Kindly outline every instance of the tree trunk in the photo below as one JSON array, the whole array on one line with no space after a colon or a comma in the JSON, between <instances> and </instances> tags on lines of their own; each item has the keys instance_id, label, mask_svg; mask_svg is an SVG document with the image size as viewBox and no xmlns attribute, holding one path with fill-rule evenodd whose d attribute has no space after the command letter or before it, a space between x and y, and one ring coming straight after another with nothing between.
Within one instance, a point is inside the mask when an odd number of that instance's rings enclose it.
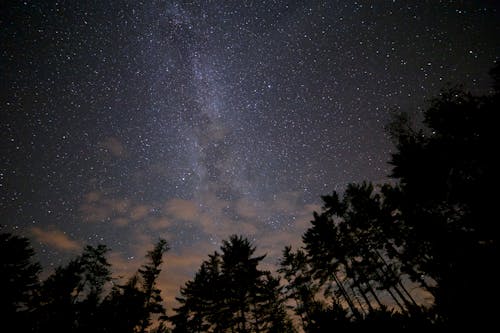
<instances>
[{"instance_id":1,"label":"tree trunk","mask_svg":"<svg viewBox=\"0 0 500 333\"><path fill-rule=\"evenodd\" d=\"M356 286L364 300L367 305L369 309L369 312L373 312L374 310L374 309L371 304L371 303L366 294L359 283L357 282L356 281Z\"/></svg>"},{"instance_id":2,"label":"tree trunk","mask_svg":"<svg viewBox=\"0 0 500 333\"><path fill-rule=\"evenodd\" d=\"M338 287L341 291L342 294L353 314L356 318L361 319L362 319L361 315L359 313L353 303L352 300L345 289L343 285L340 281L336 275L336 273L332 273L334 274L332 275Z\"/></svg>"},{"instance_id":3,"label":"tree trunk","mask_svg":"<svg viewBox=\"0 0 500 333\"><path fill-rule=\"evenodd\" d=\"M384 306L378 297L375 290L374 290L369 281L366 282L366 283L370 291L370 292L374 298L377 303L379 307L379 308L383 308Z\"/></svg>"},{"instance_id":4,"label":"tree trunk","mask_svg":"<svg viewBox=\"0 0 500 333\"><path fill-rule=\"evenodd\" d=\"M364 308L362 303L357 295L357 294L354 288L350 287L351 291L353 295L353 296L357 302L357 304L358 304L363 316L366 316L366 312ZM361 292L359 288L356 288L357 290Z\"/></svg>"},{"instance_id":5,"label":"tree trunk","mask_svg":"<svg viewBox=\"0 0 500 333\"><path fill-rule=\"evenodd\" d=\"M383 306L378 297L375 293L372 287L369 282L369 279L362 273L364 272L357 272L360 277L362 277L363 282L364 281L366 281L365 284L367 285L368 289L374 298L380 308ZM374 310L370 302L369 304L368 302L370 311L372 311ZM366 300L367 298L366 293L363 293L363 296ZM361 284L360 286L358 282L359 287L361 287Z\"/></svg>"},{"instance_id":6,"label":"tree trunk","mask_svg":"<svg viewBox=\"0 0 500 333\"><path fill-rule=\"evenodd\" d=\"M393 292L392 292L390 287L385 289L391 296L400 309L402 313L407 313L407 311L406 309L400 302L396 297ZM383 279L381 274L379 270L380 269L376 269L377 274L380 280L382 281Z\"/></svg>"},{"instance_id":7,"label":"tree trunk","mask_svg":"<svg viewBox=\"0 0 500 333\"><path fill-rule=\"evenodd\" d=\"M385 260L378 250L375 250L375 252L380 260L381 260L383 265L385 273L390 275L392 277L390 278L395 277L397 281L397 285L394 286L394 288L407 307L418 307L417 303L415 301L403 285L400 280L400 277L395 274L390 268L390 267ZM398 284L403 290L406 294L410 300L407 299L401 292L397 286Z\"/></svg>"}]
</instances>

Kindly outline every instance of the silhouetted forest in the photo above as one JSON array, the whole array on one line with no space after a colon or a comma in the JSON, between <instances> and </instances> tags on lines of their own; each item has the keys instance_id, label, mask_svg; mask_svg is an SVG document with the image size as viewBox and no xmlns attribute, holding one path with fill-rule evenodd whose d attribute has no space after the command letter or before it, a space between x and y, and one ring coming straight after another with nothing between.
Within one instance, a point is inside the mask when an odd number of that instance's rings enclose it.
<instances>
[{"instance_id":1,"label":"silhouetted forest","mask_svg":"<svg viewBox=\"0 0 500 333\"><path fill-rule=\"evenodd\" d=\"M34 252L26 238L6 233L0 235L0 277L2 326L21 332L324 332L360 329L442 329L494 327L498 296L498 285L496 273L498 238L494 208L497 200L494 167L497 118L500 94L500 67L496 66L491 72L494 82L494 93L484 96L476 96L459 89L444 90L425 113L422 126L416 126L408 115L398 113L387 127L396 147L391 159L393 183L374 185L368 182L348 185L344 192L323 196L323 209L314 213L310 226L302 236L303 248L284 248L277 273L260 270L259 264L265 256L255 256L256 247L243 237L235 235L223 242L220 251L209 255L191 280L181 287L177 308L166 311L157 285L164 254L169 249L165 240L159 240L136 273L122 284L117 284L106 256L108 249L105 245L87 246L79 256L57 269L44 280L40 280L41 266L33 260ZM433 298L432 305L423 306L420 295Z\"/></svg>"}]
</instances>

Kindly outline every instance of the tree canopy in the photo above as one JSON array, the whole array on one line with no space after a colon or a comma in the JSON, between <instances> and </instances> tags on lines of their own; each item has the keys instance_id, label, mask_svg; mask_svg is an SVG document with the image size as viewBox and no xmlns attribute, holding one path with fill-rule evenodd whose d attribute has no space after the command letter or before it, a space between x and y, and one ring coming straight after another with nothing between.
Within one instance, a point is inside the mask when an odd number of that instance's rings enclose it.
<instances>
[{"instance_id":1,"label":"tree canopy","mask_svg":"<svg viewBox=\"0 0 500 333\"><path fill-rule=\"evenodd\" d=\"M203 262L193 280L187 282L181 290L181 295L178 299L181 306L175 310L177 314L171 318L175 326L174 332L294 332L285 310L284 301L279 279L272 276L270 272L258 270L258 264L265 256L253 256L256 249L247 239L240 236L233 235L228 240L223 242L220 255L217 251Z\"/></svg>"}]
</instances>

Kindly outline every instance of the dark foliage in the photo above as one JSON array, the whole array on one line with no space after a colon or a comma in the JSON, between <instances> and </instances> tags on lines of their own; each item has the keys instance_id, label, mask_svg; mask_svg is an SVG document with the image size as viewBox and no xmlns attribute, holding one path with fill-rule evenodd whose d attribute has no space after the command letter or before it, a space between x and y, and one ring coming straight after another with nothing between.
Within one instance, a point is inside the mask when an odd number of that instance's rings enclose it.
<instances>
[{"instance_id":1,"label":"dark foliage","mask_svg":"<svg viewBox=\"0 0 500 333\"><path fill-rule=\"evenodd\" d=\"M488 318L493 319L495 275L492 264L496 258L498 243L498 228L492 219L495 198L492 194L495 164L494 129L499 100L498 89L494 95L477 97L459 90L451 90L442 93L432 104L425 114L425 122L429 131L403 131L396 137L398 150L392 157L393 176L401 181L396 187L386 186L383 192L386 198L385 208L394 213L392 234L400 245L400 249L392 254L403 263L403 269L412 279L421 283L432 293L435 299L435 310L444 325L461 326L474 321L486 325ZM426 286L422 276L436 282L431 286ZM463 305L474 304L473 308ZM498 73L498 67L491 72ZM498 74L495 82L498 87Z\"/></svg>"},{"instance_id":2,"label":"dark foliage","mask_svg":"<svg viewBox=\"0 0 500 333\"><path fill-rule=\"evenodd\" d=\"M38 275L41 269L40 265L33 262L34 251L30 246L28 239L3 232L0 236L0 312L3 319L2 324L6 327L18 327L19 331L27 330L26 326L34 295L38 287Z\"/></svg>"},{"instance_id":3,"label":"dark foliage","mask_svg":"<svg viewBox=\"0 0 500 333\"><path fill-rule=\"evenodd\" d=\"M65 265L55 269L54 273L39 284L40 264L30 262L34 254L27 239L6 233L0 234L1 256L1 280L2 295L1 300L3 324L7 327L16 327L17 332L114 332L127 333L143 332L151 326L151 315L165 315L165 311L159 290L156 285L164 252L168 250L165 240L160 240L153 251L148 252L147 258L149 262L142 266L137 275L131 278L127 283L110 288L111 278L110 265L106 259L107 247L103 245L85 247L83 253ZM164 327L158 327L157 332L164 331Z\"/></svg>"},{"instance_id":4,"label":"dark foliage","mask_svg":"<svg viewBox=\"0 0 500 333\"><path fill-rule=\"evenodd\" d=\"M397 114L388 129L396 145L396 151L392 156L393 176L398 182L374 188L370 183L350 184L342 195L338 193L323 197L324 204L322 213L315 213L311 226L303 236L304 248L292 253L290 248L285 249L280 270L289 283L288 297L295 302L294 312L301 317L304 331L319 331L336 327L342 322L343 327L398 328L425 328L433 326L445 329L471 327L488 327L494 324L495 302L498 296L493 262L497 261L498 229L494 220L494 199L492 181L495 177L494 138L495 114L499 105L498 83L500 65L491 71L494 81L495 94L484 96L477 96L455 89L444 91L424 114L424 127L418 130L406 114ZM313 319L311 309L324 309L330 306L340 308L344 315L332 314L327 318L335 318L335 323ZM410 288L421 293L427 292L435 299L432 307L423 308L416 302ZM313 306L319 295L327 305Z\"/></svg>"},{"instance_id":5,"label":"dark foliage","mask_svg":"<svg viewBox=\"0 0 500 333\"><path fill-rule=\"evenodd\" d=\"M279 279L273 278L269 272L259 270L257 266L264 256L253 257L255 249L247 239L232 235L228 241L224 241L221 248L222 254L216 252L203 262L199 270L192 281L188 281L181 291L181 296L178 300L181 306L176 309L176 315L170 319L175 327L173 332L294 332L286 313Z\"/></svg>"}]
</instances>

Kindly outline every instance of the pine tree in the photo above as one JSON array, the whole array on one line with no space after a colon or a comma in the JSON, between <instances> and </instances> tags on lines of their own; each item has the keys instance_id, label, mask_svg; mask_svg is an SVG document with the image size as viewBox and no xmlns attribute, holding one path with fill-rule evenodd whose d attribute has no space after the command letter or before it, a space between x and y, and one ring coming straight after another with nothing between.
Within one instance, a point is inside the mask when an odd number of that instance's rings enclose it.
<instances>
[{"instance_id":1,"label":"pine tree","mask_svg":"<svg viewBox=\"0 0 500 333\"><path fill-rule=\"evenodd\" d=\"M65 265L57 268L42 284L37 299L37 303L35 311L36 319L36 330L43 332L56 330L75 331L86 331L96 328L95 324L99 319L98 315L102 291L106 282L110 281L110 266L105 257L108 250L103 244L97 247L87 246L82 254Z\"/></svg>"},{"instance_id":2,"label":"pine tree","mask_svg":"<svg viewBox=\"0 0 500 333\"><path fill-rule=\"evenodd\" d=\"M424 113L424 127L417 131L399 120L392 123L392 133L397 149L392 157L393 177L399 180L397 186L386 186L384 194L387 198L386 207L393 212L392 229L400 249L392 254L406 264L401 267L416 281L427 287L434 297L439 318L447 325L462 327L469 321L473 320L479 323L485 323L494 317L493 291L494 277L491 262L495 261L498 244L498 229L490 217L494 215L494 198L491 194L491 181L494 177L495 164L493 151L495 151L495 119L500 99L497 88L493 95L476 96L458 89L452 89L441 93L439 97L433 100L430 108ZM495 87L498 87L498 65L491 73L496 75ZM462 304L476 304L471 308Z\"/></svg>"},{"instance_id":3,"label":"pine tree","mask_svg":"<svg viewBox=\"0 0 500 333\"><path fill-rule=\"evenodd\" d=\"M24 331L29 329L28 325L32 320L29 311L33 302L33 297L38 287L38 275L41 269L40 265L33 261L34 251L31 247L28 239L7 233L0 233L0 312L4 318L3 325L6 327L16 327L20 331Z\"/></svg>"},{"instance_id":4,"label":"pine tree","mask_svg":"<svg viewBox=\"0 0 500 333\"><path fill-rule=\"evenodd\" d=\"M142 290L144 294L144 317L141 321L141 327L139 332L144 333L146 329L151 325L151 315L161 315L165 316L165 309L163 305L163 301L161 295L161 291L157 286L157 280L161 271L160 267L163 262L163 254L169 250L168 243L164 239L160 239L152 251L149 251L145 257L150 261L138 270L142 280Z\"/></svg>"},{"instance_id":5,"label":"pine tree","mask_svg":"<svg viewBox=\"0 0 500 333\"><path fill-rule=\"evenodd\" d=\"M181 295L178 299L181 306L175 309L176 314L170 318L176 332L291 332L291 324L286 314L279 281L271 276L269 272L259 270L258 265L265 256L254 256L256 248L246 239L239 236L231 236L228 241L223 241L220 254L216 252L203 262L193 280L187 282L181 289Z\"/></svg>"},{"instance_id":6,"label":"pine tree","mask_svg":"<svg viewBox=\"0 0 500 333\"><path fill-rule=\"evenodd\" d=\"M146 257L148 260L147 264L142 265L137 274L133 276L124 284L114 286L111 292L103 302L101 311L103 320L101 331L111 333L127 333L144 332L151 327L153 316L159 316L160 321L165 319L165 310L160 290L157 285L157 280L161 271L161 265L163 262L163 255L169 249L166 240L160 239L153 249L147 253Z\"/></svg>"}]
</instances>

